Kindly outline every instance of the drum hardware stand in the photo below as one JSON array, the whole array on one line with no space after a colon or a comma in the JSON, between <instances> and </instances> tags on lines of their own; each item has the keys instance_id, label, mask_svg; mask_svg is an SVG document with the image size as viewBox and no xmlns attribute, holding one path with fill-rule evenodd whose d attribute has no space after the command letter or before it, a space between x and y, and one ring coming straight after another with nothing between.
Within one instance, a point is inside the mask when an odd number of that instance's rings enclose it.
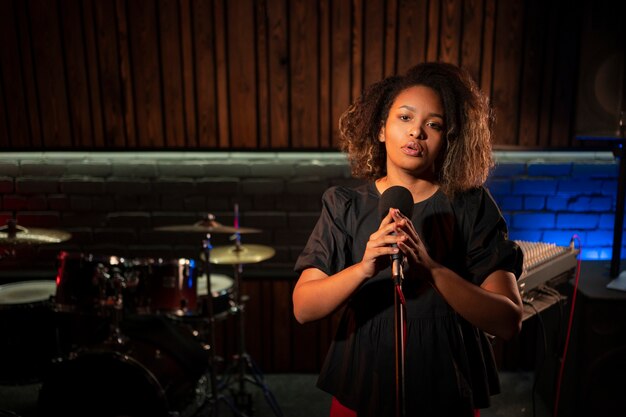
<instances>
[{"instance_id":1,"label":"drum hardware stand","mask_svg":"<svg viewBox=\"0 0 626 417\"><path fill-rule=\"evenodd\" d=\"M123 291L121 290L125 285L125 279L119 271L114 269L111 274L106 273L103 269L98 268L95 279L98 279L100 288L100 311L103 316L111 320L109 327L109 334L104 343L110 346L120 346L125 345L128 341L128 337L121 332L120 325L123 318ZM109 302L109 297L106 293L106 288L108 283L112 284L113 291L112 302Z\"/></svg>"},{"instance_id":2,"label":"drum hardware stand","mask_svg":"<svg viewBox=\"0 0 626 417\"><path fill-rule=\"evenodd\" d=\"M246 351L245 346L244 316L245 308L244 303L248 297L241 297L240 286L241 276L243 271L242 264L234 264L234 288L235 304L232 310L236 315L236 323L238 330L238 353L234 357L234 362L225 374L227 374L222 381L219 389L225 389L231 384L230 375L235 374L236 382L238 386L236 390L231 390L237 406L244 408L248 415L252 415L253 411L252 406L252 395L245 390L245 382L250 382L260 387L268 404L277 417L283 417L283 414L273 394L265 382L263 374ZM231 239L235 241L236 250L241 250L241 239L239 233L235 233ZM238 223L238 211L236 206L235 212L236 226ZM250 376L247 375L247 370L250 371Z\"/></svg>"},{"instance_id":3,"label":"drum hardware stand","mask_svg":"<svg viewBox=\"0 0 626 417\"><path fill-rule=\"evenodd\" d=\"M245 414L242 414L233 403L230 398L220 394L218 390L219 389L217 377L216 356L216 347L214 325L215 320L213 306L213 299L211 291L210 264L210 252L212 248L211 239L211 234L207 232L206 237L203 241L204 269L207 279L207 294L206 301L203 303L202 308L207 317L204 321L208 322L209 344L209 354L211 395L210 399L213 405L210 409L210 415L214 417L219 417L219 400L224 401L231 410L235 416L242 417L246 417ZM209 213L208 218L210 221L215 219L213 215Z\"/></svg>"}]
</instances>

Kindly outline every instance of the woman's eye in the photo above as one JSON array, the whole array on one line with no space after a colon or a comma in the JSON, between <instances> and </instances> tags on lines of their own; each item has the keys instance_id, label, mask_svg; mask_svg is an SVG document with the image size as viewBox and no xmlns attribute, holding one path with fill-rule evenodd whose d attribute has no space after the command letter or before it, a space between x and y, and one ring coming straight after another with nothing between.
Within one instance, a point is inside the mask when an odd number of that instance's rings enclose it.
<instances>
[{"instance_id":1,"label":"woman's eye","mask_svg":"<svg viewBox=\"0 0 626 417\"><path fill-rule=\"evenodd\" d=\"M434 122L429 122L428 121L427 126L436 130L441 131L442 129L442 125L438 123Z\"/></svg>"},{"instance_id":2,"label":"woman's eye","mask_svg":"<svg viewBox=\"0 0 626 417\"><path fill-rule=\"evenodd\" d=\"M408 115L401 115L399 116L400 120L404 121L408 121L412 118Z\"/></svg>"}]
</instances>

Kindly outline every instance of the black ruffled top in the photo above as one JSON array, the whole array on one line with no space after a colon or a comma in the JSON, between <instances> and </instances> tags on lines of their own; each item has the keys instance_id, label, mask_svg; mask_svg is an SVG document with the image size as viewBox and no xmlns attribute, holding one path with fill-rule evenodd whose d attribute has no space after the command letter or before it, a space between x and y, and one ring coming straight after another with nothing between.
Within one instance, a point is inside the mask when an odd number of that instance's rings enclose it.
<instances>
[{"instance_id":1,"label":"black ruffled top","mask_svg":"<svg viewBox=\"0 0 626 417\"><path fill-rule=\"evenodd\" d=\"M490 341L485 334L458 315L425 280L407 280L402 284L406 303L407 331L405 372L406 416L473 416L473 409L489 407L489 396L499 392L499 381ZM358 412L359 416L395 416L395 369L394 292L389 267L364 283L347 302L335 336L318 379L318 387L334 396L344 405ZM452 202L441 190L413 207L412 221L434 260L457 272L461 276L479 286L491 272L501 269L512 272L519 278L522 268L522 252L515 242L508 240L506 224L499 209L486 189L481 187L456 195ZM353 188L333 187L324 192L321 216L295 266L297 272L313 267L332 275L361 260L369 236L378 229L380 222L378 207L380 195L374 183Z\"/></svg>"}]
</instances>

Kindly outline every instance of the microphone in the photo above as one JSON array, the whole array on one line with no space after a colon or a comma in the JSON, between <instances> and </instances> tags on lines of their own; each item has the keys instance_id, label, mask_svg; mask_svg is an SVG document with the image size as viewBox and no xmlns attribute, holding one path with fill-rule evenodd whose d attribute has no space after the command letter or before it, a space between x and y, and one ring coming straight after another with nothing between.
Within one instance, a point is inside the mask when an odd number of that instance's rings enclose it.
<instances>
[{"instance_id":1,"label":"microphone","mask_svg":"<svg viewBox=\"0 0 626 417\"><path fill-rule=\"evenodd\" d=\"M414 204L412 195L408 189L402 186L392 186L383 192L379 201L378 210L381 220L388 214L390 208L396 208L406 217L411 218L413 208ZM395 279L401 276L401 263L403 255L401 251L391 256L392 262L392 277ZM394 243L392 246L397 247Z\"/></svg>"}]
</instances>

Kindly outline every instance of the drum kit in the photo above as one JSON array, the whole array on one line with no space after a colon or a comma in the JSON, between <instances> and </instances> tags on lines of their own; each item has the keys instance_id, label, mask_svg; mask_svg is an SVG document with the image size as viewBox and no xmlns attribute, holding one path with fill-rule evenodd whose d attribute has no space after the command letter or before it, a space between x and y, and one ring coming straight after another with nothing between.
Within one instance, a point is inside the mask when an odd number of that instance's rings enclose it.
<instances>
[{"instance_id":1,"label":"drum kit","mask_svg":"<svg viewBox=\"0 0 626 417\"><path fill-rule=\"evenodd\" d=\"M184 258L175 259L129 258L79 253L59 252L57 280L30 280L0 285L0 330L4 341L0 345L0 384L41 383L38 402L39 415L158 416L168 417L219 416L220 403L224 403L235 416L248 416L253 414L252 395L245 389L248 382L260 388L273 413L279 417L283 414L260 371L246 350L244 324L246 296L241 295L241 284L244 265L262 262L274 256L275 250L267 246L242 244L241 235L262 232L258 229L239 227L239 211L235 205L235 227L221 225L212 214L194 224L157 227L157 231L197 234L202 237L199 260ZM0 230L0 245L6 256L13 256L21 246L65 242L72 234L59 230L24 228L11 219ZM230 360L217 357L214 324L227 317L234 317L237 333L237 350ZM229 234L233 245L213 247L211 241L214 234ZM234 277L212 272L212 265L232 265ZM218 363L228 365L219 373Z\"/></svg>"}]
</instances>

